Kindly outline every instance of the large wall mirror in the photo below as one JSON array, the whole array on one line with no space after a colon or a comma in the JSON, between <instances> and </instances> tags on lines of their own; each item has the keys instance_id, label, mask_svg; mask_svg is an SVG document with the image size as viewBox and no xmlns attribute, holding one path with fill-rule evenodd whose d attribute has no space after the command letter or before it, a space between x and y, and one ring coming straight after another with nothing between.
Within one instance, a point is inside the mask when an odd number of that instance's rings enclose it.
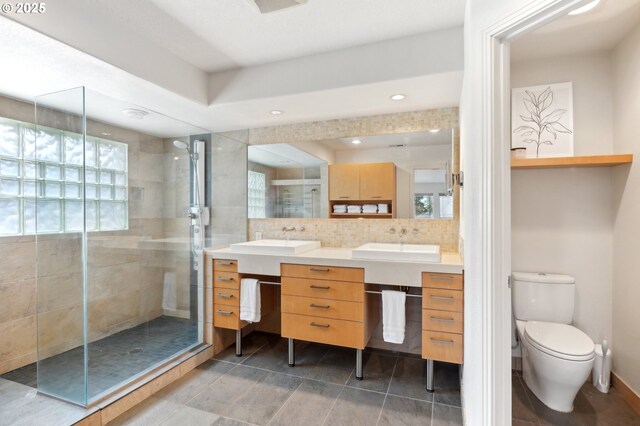
<instances>
[{"instance_id":1,"label":"large wall mirror","mask_svg":"<svg viewBox=\"0 0 640 426\"><path fill-rule=\"evenodd\" d=\"M248 149L248 218L399 218L454 219L454 194L452 182L452 166L454 162L453 129L343 138L280 144L251 145Z\"/></svg>"}]
</instances>

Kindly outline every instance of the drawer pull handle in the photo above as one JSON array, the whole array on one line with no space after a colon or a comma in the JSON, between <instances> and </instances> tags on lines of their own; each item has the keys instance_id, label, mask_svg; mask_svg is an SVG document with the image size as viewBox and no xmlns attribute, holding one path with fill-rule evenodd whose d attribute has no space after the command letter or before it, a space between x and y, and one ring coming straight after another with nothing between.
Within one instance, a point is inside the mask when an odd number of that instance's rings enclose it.
<instances>
[{"instance_id":1,"label":"drawer pull handle","mask_svg":"<svg viewBox=\"0 0 640 426\"><path fill-rule=\"evenodd\" d=\"M431 316L430 318L434 321L439 322L452 323L455 321L454 318L447 318L437 317Z\"/></svg>"},{"instance_id":2,"label":"drawer pull handle","mask_svg":"<svg viewBox=\"0 0 640 426\"><path fill-rule=\"evenodd\" d=\"M450 301L454 300L454 297L452 296L433 296L432 294L431 298L437 300L446 300Z\"/></svg>"},{"instance_id":3,"label":"drawer pull handle","mask_svg":"<svg viewBox=\"0 0 640 426\"><path fill-rule=\"evenodd\" d=\"M229 299L234 297L233 296L232 294L219 293L215 294L219 297L225 298Z\"/></svg>"},{"instance_id":4,"label":"drawer pull handle","mask_svg":"<svg viewBox=\"0 0 640 426\"><path fill-rule=\"evenodd\" d=\"M326 290L330 289L330 286L323 286L313 285L314 284L310 285L310 288L315 289L321 289Z\"/></svg>"},{"instance_id":5,"label":"drawer pull handle","mask_svg":"<svg viewBox=\"0 0 640 426\"><path fill-rule=\"evenodd\" d=\"M227 315L232 315L233 313L233 311L218 310L216 311L218 314Z\"/></svg>"},{"instance_id":6,"label":"drawer pull handle","mask_svg":"<svg viewBox=\"0 0 640 426\"><path fill-rule=\"evenodd\" d=\"M341 196L338 198L343 199L348 199L351 197L347 196Z\"/></svg>"},{"instance_id":7,"label":"drawer pull handle","mask_svg":"<svg viewBox=\"0 0 640 426\"><path fill-rule=\"evenodd\" d=\"M331 327L330 326L329 324L321 324L313 322L311 322L310 325L314 327L327 328Z\"/></svg>"},{"instance_id":8,"label":"drawer pull handle","mask_svg":"<svg viewBox=\"0 0 640 426\"><path fill-rule=\"evenodd\" d=\"M234 262L232 261L216 261L216 264L221 265L234 265Z\"/></svg>"},{"instance_id":9,"label":"drawer pull handle","mask_svg":"<svg viewBox=\"0 0 640 426\"><path fill-rule=\"evenodd\" d=\"M449 281L454 279L454 277L450 276L442 276L430 275L430 278L433 280L441 280Z\"/></svg>"},{"instance_id":10,"label":"drawer pull handle","mask_svg":"<svg viewBox=\"0 0 640 426\"><path fill-rule=\"evenodd\" d=\"M222 281L234 281L234 278L218 276L217 279L217 280Z\"/></svg>"},{"instance_id":11,"label":"drawer pull handle","mask_svg":"<svg viewBox=\"0 0 640 426\"><path fill-rule=\"evenodd\" d=\"M430 340L434 343L439 344L453 345L454 343L454 341L452 340L443 340L431 338Z\"/></svg>"},{"instance_id":12,"label":"drawer pull handle","mask_svg":"<svg viewBox=\"0 0 640 426\"><path fill-rule=\"evenodd\" d=\"M330 308L330 305L323 305L313 304L314 303L310 304L310 307L315 308L319 308L326 309Z\"/></svg>"},{"instance_id":13,"label":"drawer pull handle","mask_svg":"<svg viewBox=\"0 0 640 426\"><path fill-rule=\"evenodd\" d=\"M372 199L379 199L383 197L380 196L371 196Z\"/></svg>"},{"instance_id":14,"label":"drawer pull handle","mask_svg":"<svg viewBox=\"0 0 640 426\"><path fill-rule=\"evenodd\" d=\"M330 268L312 268L314 267L310 268L310 271L315 272L329 272L330 270Z\"/></svg>"}]
</instances>

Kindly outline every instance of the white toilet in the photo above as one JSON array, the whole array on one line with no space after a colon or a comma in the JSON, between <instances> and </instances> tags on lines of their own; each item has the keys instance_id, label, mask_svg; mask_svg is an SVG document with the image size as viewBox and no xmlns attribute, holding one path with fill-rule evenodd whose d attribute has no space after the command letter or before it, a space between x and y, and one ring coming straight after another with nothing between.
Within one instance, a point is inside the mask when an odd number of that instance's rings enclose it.
<instances>
[{"instance_id":1,"label":"white toilet","mask_svg":"<svg viewBox=\"0 0 640 426\"><path fill-rule=\"evenodd\" d=\"M524 381L534 394L547 406L557 411L568 412L573 411L573 403L576 395L590 374L595 358L594 343L585 333L571 325L574 310L575 288L575 280L572 276L537 273L513 272L512 277L512 304L518 335L521 343Z\"/></svg>"}]
</instances>

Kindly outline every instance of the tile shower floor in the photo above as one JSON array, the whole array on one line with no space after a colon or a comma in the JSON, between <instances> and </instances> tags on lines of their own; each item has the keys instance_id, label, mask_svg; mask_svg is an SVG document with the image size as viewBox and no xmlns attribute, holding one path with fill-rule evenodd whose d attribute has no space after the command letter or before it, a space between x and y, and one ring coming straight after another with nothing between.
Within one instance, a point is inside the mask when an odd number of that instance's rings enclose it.
<instances>
[{"instance_id":1,"label":"tile shower floor","mask_svg":"<svg viewBox=\"0 0 640 426\"><path fill-rule=\"evenodd\" d=\"M197 341L197 327L193 321L174 317L162 316L155 319L96 341L89 344L89 381L88 386L90 398L103 392L123 382L166 359ZM41 384L50 391L61 396L82 395L84 391L83 360L83 348L76 348L49 358L41 362L41 376L47 382ZM0 376L2 378L35 388L38 386L36 362Z\"/></svg>"},{"instance_id":2,"label":"tile shower floor","mask_svg":"<svg viewBox=\"0 0 640 426\"><path fill-rule=\"evenodd\" d=\"M363 358L365 380L359 381L354 378L355 351L305 342L296 342L296 366L292 368L287 365L287 341L278 336L255 333L243 339L243 357L236 357L232 346L115 420L112 424L119 425L306 425L462 425L462 417L458 366L436 362L435 371L435 394L425 391L425 362L419 358L388 353L365 351Z\"/></svg>"},{"instance_id":3,"label":"tile shower floor","mask_svg":"<svg viewBox=\"0 0 640 426\"><path fill-rule=\"evenodd\" d=\"M570 413L562 413L549 409L529 390L519 372L513 371L512 376L512 413L514 426L551 425L583 426L594 425L609 425L613 426L640 425L640 416L622 397L613 387L608 394L601 393L595 389L591 383L585 383L577 395L574 405L574 410Z\"/></svg>"}]
</instances>

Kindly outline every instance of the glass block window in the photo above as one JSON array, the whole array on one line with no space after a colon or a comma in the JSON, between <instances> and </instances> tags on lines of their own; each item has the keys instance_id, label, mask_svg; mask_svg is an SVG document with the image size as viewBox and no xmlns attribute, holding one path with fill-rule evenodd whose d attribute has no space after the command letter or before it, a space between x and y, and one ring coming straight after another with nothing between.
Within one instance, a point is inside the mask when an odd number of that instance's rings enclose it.
<instances>
[{"instance_id":1,"label":"glass block window","mask_svg":"<svg viewBox=\"0 0 640 426\"><path fill-rule=\"evenodd\" d=\"M252 171L248 171L248 218L266 218L266 176L262 173Z\"/></svg>"},{"instance_id":2,"label":"glass block window","mask_svg":"<svg viewBox=\"0 0 640 426\"><path fill-rule=\"evenodd\" d=\"M83 199L86 207L87 231L122 230L128 228L128 145L99 138L87 137L84 151L82 135L39 126L28 123L0 118L0 235L20 235L40 233L58 233L83 231ZM83 170L83 160L87 166Z\"/></svg>"}]
</instances>

